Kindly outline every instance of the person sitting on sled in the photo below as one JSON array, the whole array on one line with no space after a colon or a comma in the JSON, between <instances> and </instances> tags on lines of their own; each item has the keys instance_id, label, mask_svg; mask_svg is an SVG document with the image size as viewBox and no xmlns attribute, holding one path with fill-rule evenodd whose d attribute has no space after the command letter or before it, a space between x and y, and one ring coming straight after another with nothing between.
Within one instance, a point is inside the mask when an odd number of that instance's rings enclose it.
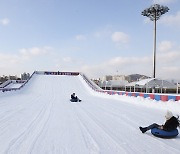
<instances>
[{"instance_id":1,"label":"person sitting on sled","mask_svg":"<svg viewBox=\"0 0 180 154\"><path fill-rule=\"evenodd\" d=\"M71 101L74 102L81 102L81 101L75 94L74 92L72 95L71 93Z\"/></svg>"},{"instance_id":2,"label":"person sitting on sled","mask_svg":"<svg viewBox=\"0 0 180 154\"><path fill-rule=\"evenodd\" d=\"M147 126L149 127L139 127L139 129L140 129L142 133L144 133L149 130L155 128L161 129L167 131L171 131L177 128L180 124L179 123L179 119L178 121L179 115L176 119L175 115L174 117L171 111L167 111L166 116L165 114L166 121L164 125L159 125L155 123L152 123L154 124Z\"/></svg>"}]
</instances>

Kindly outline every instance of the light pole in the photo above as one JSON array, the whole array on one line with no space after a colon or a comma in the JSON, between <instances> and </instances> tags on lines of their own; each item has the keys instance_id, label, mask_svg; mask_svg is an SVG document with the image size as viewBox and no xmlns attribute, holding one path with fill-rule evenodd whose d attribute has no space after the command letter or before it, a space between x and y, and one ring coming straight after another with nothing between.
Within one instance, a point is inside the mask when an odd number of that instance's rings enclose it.
<instances>
[{"instance_id":1,"label":"light pole","mask_svg":"<svg viewBox=\"0 0 180 154\"><path fill-rule=\"evenodd\" d=\"M166 13L166 11L167 13L169 9L168 7L157 4L155 4L151 6L143 11L142 12L141 14L144 16L145 16L149 17L151 21L154 21L154 40L153 55L153 78L157 77L156 76L156 22L159 18L160 20L160 16Z\"/></svg>"}]
</instances>

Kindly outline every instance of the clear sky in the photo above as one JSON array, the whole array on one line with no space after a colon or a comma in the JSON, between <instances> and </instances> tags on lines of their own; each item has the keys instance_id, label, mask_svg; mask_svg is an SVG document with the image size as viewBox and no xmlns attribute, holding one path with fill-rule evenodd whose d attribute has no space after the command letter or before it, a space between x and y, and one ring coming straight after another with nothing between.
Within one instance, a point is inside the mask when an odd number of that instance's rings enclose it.
<instances>
[{"instance_id":1,"label":"clear sky","mask_svg":"<svg viewBox=\"0 0 180 154\"><path fill-rule=\"evenodd\" d=\"M101 77L105 75L115 74L126 75L137 73L152 76L153 31L153 22L149 21L147 17L142 16L141 12L145 9L156 3L163 5L168 6L170 10L158 20L157 27L157 77L166 79L171 78L180 79L180 0L90 0L0 0L0 75L19 75L20 73L27 72L31 73L35 70L68 71L78 71L83 72L92 78Z\"/></svg>"}]
</instances>

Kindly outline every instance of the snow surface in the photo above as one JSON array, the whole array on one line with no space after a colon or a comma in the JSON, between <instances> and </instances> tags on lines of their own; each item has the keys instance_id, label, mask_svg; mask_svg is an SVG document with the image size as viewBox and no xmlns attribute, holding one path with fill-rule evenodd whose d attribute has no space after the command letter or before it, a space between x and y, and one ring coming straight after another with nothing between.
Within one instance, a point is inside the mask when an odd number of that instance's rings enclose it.
<instances>
[{"instance_id":1,"label":"snow surface","mask_svg":"<svg viewBox=\"0 0 180 154\"><path fill-rule=\"evenodd\" d=\"M24 84L22 83L11 83L4 88L19 88Z\"/></svg>"},{"instance_id":2,"label":"snow surface","mask_svg":"<svg viewBox=\"0 0 180 154\"><path fill-rule=\"evenodd\" d=\"M160 154L180 154L180 138L179 136L173 139L163 139L154 137L150 132L143 134L139 131L139 126L146 126L155 122L160 124L164 123L164 116L167 109L171 110L176 114L180 114L180 102L175 102L171 101L167 102L156 101L139 97L138 98L126 96L110 95L94 92L85 82L81 76L34 75L32 79L19 91L0 93L0 154L84 154L122 154L126 153L135 154L153 153ZM75 92L83 101L79 103L70 103L70 94Z\"/></svg>"}]
</instances>

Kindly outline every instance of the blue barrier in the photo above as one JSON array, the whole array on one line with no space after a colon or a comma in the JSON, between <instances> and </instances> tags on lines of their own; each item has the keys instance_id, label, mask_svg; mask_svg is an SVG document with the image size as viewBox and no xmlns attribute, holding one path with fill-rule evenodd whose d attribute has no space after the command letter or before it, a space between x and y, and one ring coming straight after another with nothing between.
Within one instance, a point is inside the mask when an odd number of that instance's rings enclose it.
<instances>
[{"instance_id":1,"label":"blue barrier","mask_svg":"<svg viewBox=\"0 0 180 154\"><path fill-rule=\"evenodd\" d=\"M124 93L126 92L122 92L122 95L126 94Z\"/></svg>"},{"instance_id":2,"label":"blue barrier","mask_svg":"<svg viewBox=\"0 0 180 154\"><path fill-rule=\"evenodd\" d=\"M128 96L132 96L132 92L131 94L129 91Z\"/></svg>"},{"instance_id":3,"label":"blue barrier","mask_svg":"<svg viewBox=\"0 0 180 154\"><path fill-rule=\"evenodd\" d=\"M121 92L117 92L118 95L121 95Z\"/></svg>"},{"instance_id":4,"label":"blue barrier","mask_svg":"<svg viewBox=\"0 0 180 154\"><path fill-rule=\"evenodd\" d=\"M135 93L136 98L138 95L139 97L139 93Z\"/></svg>"},{"instance_id":5,"label":"blue barrier","mask_svg":"<svg viewBox=\"0 0 180 154\"><path fill-rule=\"evenodd\" d=\"M161 100L161 96L156 94L154 95L154 99L158 101Z\"/></svg>"},{"instance_id":6,"label":"blue barrier","mask_svg":"<svg viewBox=\"0 0 180 154\"><path fill-rule=\"evenodd\" d=\"M145 92L144 97L145 98L149 97L149 94L146 94Z\"/></svg>"},{"instance_id":7,"label":"blue barrier","mask_svg":"<svg viewBox=\"0 0 180 154\"><path fill-rule=\"evenodd\" d=\"M176 96L168 95L168 100L172 100L176 101Z\"/></svg>"}]
</instances>

